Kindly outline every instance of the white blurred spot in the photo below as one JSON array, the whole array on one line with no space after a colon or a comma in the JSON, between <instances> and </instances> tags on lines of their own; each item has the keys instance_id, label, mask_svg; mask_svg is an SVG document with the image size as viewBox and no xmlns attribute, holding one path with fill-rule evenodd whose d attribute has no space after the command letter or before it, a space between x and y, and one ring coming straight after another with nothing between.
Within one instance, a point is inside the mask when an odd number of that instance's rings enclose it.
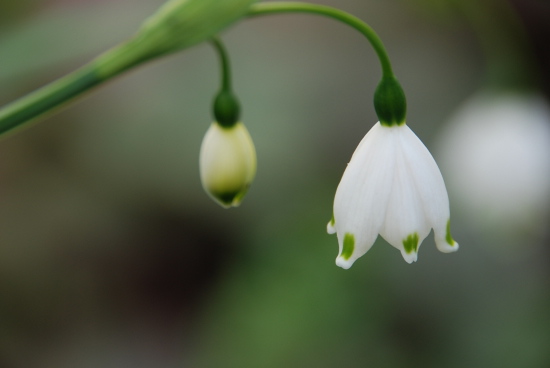
<instances>
[{"instance_id":1,"label":"white blurred spot","mask_svg":"<svg viewBox=\"0 0 550 368\"><path fill-rule=\"evenodd\" d=\"M476 95L466 102L451 118L441 137L440 147L440 164L452 199L460 210L464 211L466 216L479 225L506 232L541 230L546 224L550 203L550 109L547 103L542 97L532 94L493 94L487 92Z\"/></svg>"}]
</instances>

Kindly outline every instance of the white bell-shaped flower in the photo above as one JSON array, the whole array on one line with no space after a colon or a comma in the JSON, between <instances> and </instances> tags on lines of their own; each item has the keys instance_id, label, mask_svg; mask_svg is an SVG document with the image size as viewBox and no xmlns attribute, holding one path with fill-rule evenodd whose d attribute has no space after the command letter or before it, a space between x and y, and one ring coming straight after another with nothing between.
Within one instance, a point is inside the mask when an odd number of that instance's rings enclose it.
<instances>
[{"instance_id":1,"label":"white bell-shaped flower","mask_svg":"<svg viewBox=\"0 0 550 368\"><path fill-rule=\"evenodd\" d=\"M202 142L199 161L201 182L206 192L217 202L222 206L226 208L239 205L253 180L256 172L256 154L253 142L246 128L241 121L227 128L215 122L211 124Z\"/></svg>"},{"instance_id":2,"label":"white bell-shaped flower","mask_svg":"<svg viewBox=\"0 0 550 368\"><path fill-rule=\"evenodd\" d=\"M448 196L442 176L432 156L425 146L406 124L388 126L377 123L365 136L355 151L343 175L335 196L333 218L326 227L329 233L337 233L339 245L339 253L335 263L346 270L360 257L370 249L379 234L389 243L401 252L406 262L411 263L416 261L419 246L433 227L437 248L444 253L458 251L458 244L452 238L450 232L450 216Z\"/></svg>"}]
</instances>

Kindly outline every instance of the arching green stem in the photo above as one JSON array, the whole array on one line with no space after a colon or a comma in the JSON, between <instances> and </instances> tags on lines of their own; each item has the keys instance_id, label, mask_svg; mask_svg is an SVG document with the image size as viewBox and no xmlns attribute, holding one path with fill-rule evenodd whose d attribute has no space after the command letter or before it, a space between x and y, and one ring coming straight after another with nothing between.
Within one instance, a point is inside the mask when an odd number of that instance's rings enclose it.
<instances>
[{"instance_id":1,"label":"arching green stem","mask_svg":"<svg viewBox=\"0 0 550 368\"><path fill-rule=\"evenodd\" d=\"M222 42L218 37L211 38L211 43L217 52L220 61L221 69L221 83L220 90L214 100L213 109L214 117L219 124L225 127L232 127L239 121L240 115L240 105L237 98L232 90L232 83L230 65L228 52Z\"/></svg>"},{"instance_id":2,"label":"arching green stem","mask_svg":"<svg viewBox=\"0 0 550 368\"><path fill-rule=\"evenodd\" d=\"M296 12L316 14L332 18L342 22L352 27L364 35L373 47L380 61L384 78L392 78L393 74L390 61L388 55L382 42L374 30L362 20L348 13L338 9L327 6L300 2L269 2L253 4L248 13L249 17L279 13L298 13Z\"/></svg>"},{"instance_id":3,"label":"arching green stem","mask_svg":"<svg viewBox=\"0 0 550 368\"><path fill-rule=\"evenodd\" d=\"M386 126L401 125L405 123L406 111L406 100L405 95L398 81L394 76L388 55L382 42L374 30L368 25L360 19L346 12L327 6L298 2L270 2L264 3L253 4L248 13L249 17L279 13L310 13L329 17L345 23L363 34L373 47L379 59L382 70L382 78L375 92L374 99L374 103L375 109L381 124Z\"/></svg>"},{"instance_id":4,"label":"arching green stem","mask_svg":"<svg viewBox=\"0 0 550 368\"><path fill-rule=\"evenodd\" d=\"M221 69L221 77L222 81L221 86L221 90L227 91L231 91L232 88L231 83L232 83L230 65L229 58L227 50L221 41L218 37L211 38L211 43L214 47L218 55L220 61Z\"/></svg>"}]
</instances>

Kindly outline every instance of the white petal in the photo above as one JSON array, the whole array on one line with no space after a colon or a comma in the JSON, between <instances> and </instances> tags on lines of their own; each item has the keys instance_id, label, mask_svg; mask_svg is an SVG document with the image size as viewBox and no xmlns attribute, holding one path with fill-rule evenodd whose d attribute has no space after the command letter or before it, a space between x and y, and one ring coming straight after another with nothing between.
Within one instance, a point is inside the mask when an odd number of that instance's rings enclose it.
<instances>
[{"instance_id":1,"label":"white petal","mask_svg":"<svg viewBox=\"0 0 550 368\"><path fill-rule=\"evenodd\" d=\"M393 179L390 197L384 223L381 230L381 234L391 245L400 250L405 260L409 263L416 261L418 248L423 240L429 233L431 227L427 217L423 209L423 204L416 185L412 176L412 169L409 165L403 146L404 140L408 139L406 133L409 128L405 125L397 127L392 127L398 134L397 148L395 152L396 158L395 171Z\"/></svg>"},{"instance_id":2,"label":"white petal","mask_svg":"<svg viewBox=\"0 0 550 368\"><path fill-rule=\"evenodd\" d=\"M434 232L436 245L439 250L444 253L449 253L457 251L459 249L459 245L452 237L450 231L450 219L448 219L444 229L440 224L437 230L434 226Z\"/></svg>"},{"instance_id":3,"label":"white petal","mask_svg":"<svg viewBox=\"0 0 550 368\"><path fill-rule=\"evenodd\" d=\"M402 139L402 147L411 175L412 180L415 184L418 194L422 203L422 207L430 227L433 227L436 245L439 250L446 253L458 250L458 244L454 241L450 235L449 224L450 214L448 197L444 181L440 171L433 157L426 147L414 133L405 124Z\"/></svg>"},{"instance_id":4,"label":"white petal","mask_svg":"<svg viewBox=\"0 0 550 368\"><path fill-rule=\"evenodd\" d=\"M334 219L333 217L328 223L327 226L327 232L328 234L332 234L336 233L336 229Z\"/></svg>"},{"instance_id":5,"label":"white petal","mask_svg":"<svg viewBox=\"0 0 550 368\"><path fill-rule=\"evenodd\" d=\"M373 127L361 141L345 171L336 193L334 204L334 215L339 244L339 253L336 261L337 265L343 268L349 268L355 260L367 252L375 241L384 219L394 171L396 138L394 131L377 123ZM354 237L354 249L350 252L344 246L347 233Z\"/></svg>"}]
</instances>

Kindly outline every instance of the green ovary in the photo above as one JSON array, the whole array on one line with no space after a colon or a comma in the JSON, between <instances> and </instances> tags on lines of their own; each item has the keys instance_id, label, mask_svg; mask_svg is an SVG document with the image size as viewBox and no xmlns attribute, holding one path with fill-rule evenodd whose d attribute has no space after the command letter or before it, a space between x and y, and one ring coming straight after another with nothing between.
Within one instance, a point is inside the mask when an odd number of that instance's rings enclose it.
<instances>
[{"instance_id":1,"label":"green ovary","mask_svg":"<svg viewBox=\"0 0 550 368\"><path fill-rule=\"evenodd\" d=\"M407 236L407 238L403 240L403 245L406 253L409 254L414 253L412 252L417 252L418 249L419 237L417 233L414 233Z\"/></svg>"}]
</instances>

